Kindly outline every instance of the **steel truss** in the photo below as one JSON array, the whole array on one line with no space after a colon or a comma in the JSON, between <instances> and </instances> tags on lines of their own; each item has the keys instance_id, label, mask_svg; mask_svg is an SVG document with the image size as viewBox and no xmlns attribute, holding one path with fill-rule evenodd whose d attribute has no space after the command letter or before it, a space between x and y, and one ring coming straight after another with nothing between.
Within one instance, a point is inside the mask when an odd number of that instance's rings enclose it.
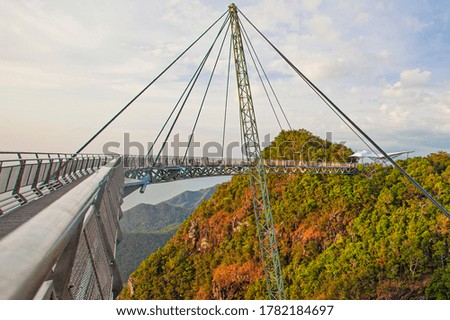
<instances>
[{"instance_id":1,"label":"steel truss","mask_svg":"<svg viewBox=\"0 0 450 320\"><path fill-rule=\"evenodd\" d=\"M227 176L247 174L249 170L254 170L255 166L246 166L235 165L231 166L204 166L188 167L184 166L180 167L156 167L130 168L126 169L125 174L126 178L142 180L146 179L147 184L161 183L194 178L222 176ZM303 165L295 166L266 166L263 167L266 174L338 174L351 175L359 173L355 166L307 166ZM137 184L142 185L142 181Z\"/></svg>"},{"instance_id":2,"label":"steel truss","mask_svg":"<svg viewBox=\"0 0 450 320\"><path fill-rule=\"evenodd\" d=\"M285 293L282 273L280 263L275 231L267 187L265 167L261 160L261 150L257 126L244 51L240 26L237 9L235 5L231 4L229 8L231 32L235 63L239 101L241 125L241 129L244 146L244 153L247 161L256 164L248 170L250 178L250 184L252 192L252 197L261 255L262 262L268 290L269 299L285 299Z\"/></svg>"}]
</instances>

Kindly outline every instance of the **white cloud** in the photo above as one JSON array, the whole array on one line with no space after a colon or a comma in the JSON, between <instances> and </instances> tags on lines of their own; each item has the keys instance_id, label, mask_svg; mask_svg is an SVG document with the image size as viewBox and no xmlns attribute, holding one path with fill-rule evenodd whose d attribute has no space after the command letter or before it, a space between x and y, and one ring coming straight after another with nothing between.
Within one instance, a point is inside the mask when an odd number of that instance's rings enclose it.
<instances>
[{"instance_id":1,"label":"white cloud","mask_svg":"<svg viewBox=\"0 0 450 320\"><path fill-rule=\"evenodd\" d=\"M388 98L395 99L399 100L400 99L406 103L414 105L421 101L425 101L430 95L428 90L431 73L430 71L421 71L419 68L415 69L405 70L400 73L400 80L393 84L389 84L384 88L383 93L383 97Z\"/></svg>"},{"instance_id":2,"label":"white cloud","mask_svg":"<svg viewBox=\"0 0 450 320\"><path fill-rule=\"evenodd\" d=\"M329 41L327 42L334 41L332 42L339 40L340 33L336 29L333 24L333 20L327 15L321 14L316 14L309 19L305 20L304 24L312 35L320 37L321 41Z\"/></svg>"},{"instance_id":3,"label":"white cloud","mask_svg":"<svg viewBox=\"0 0 450 320\"><path fill-rule=\"evenodd\" d=\"M443 91L442 87L433 82L431 71L422 71L417 68L402 71L399 75L399 81L387 85L382 92L382 101L379 108L380 114L379 123L382 123L386 132L390 131L394 134L404 132L408 135L412 135L414 131L417 131L416 143L426 142L423 137L430 138L431 134L439 132L449 134L450 132L450 100L448 91ZM414 137L409 137L410 141ZM421 147L413 146L420 149ZM408 138L404 136L403 139Z\"/></svg>"},{"instance_id":4,"label":"white cloud","mask_svg":"<svg viewBox=\"0 0 450 320\"><path fill-rule=\"evenodd\" d=\"M82 133L87 134L103 124L102 122L117 110L163 69L222 13L227 9L228 2L203 0L138 1L126 2L111 0L106 7L100 2L24 1L3 1L0 6L0 88L3 98L8 101L9 116L18 115L13 112L20 95L21 113L37 120L35 105L47 106L57 110L63 105L65 110L51 120L68 124L83 123ZM446 134L450 133L450 96L448 84L444 85L441 79L449 79L446 50L440 50L446 40L438 34L450 34L449 26L433 20L434 8L426 3L401 0L393 2L310 0L297 1L249 0L236 3L247 17L299 68L363 127L373 130L375 136L417 126L423 131L428 127ZM287 104L286 112L294 119L299 119L296 127L304 126L320 135L327 130L342 130L339 123L324 110L318 123L313 123L322 107L285 63L248 27L248 31L267 71L276 78L271 81L281 93L278 97ZM174 92L183 86L202 57L206 48L205 41L171 70L151 93L157 96L150 102L144 97L143 108L133 108L121 121L120 129L132 128L141 122L155 131L173 102L162 101L166 98L176 98ZM5 135L0 135L0 144L25 145L21 131L39 132L43 121L31 121L8 127L8 139L18 138L11 144ZM72 136L64 140L74 142L69 146L63 141L59 144L70 150L81 139L77 130L61 130L57 136ZM427 54L431 48L423 43L418 33L426 29L433 38L433 55ZM271 130L277 130L270 112L258 109L258 113ZM219 91L210 99L219 106L225 93ZM93 111L94 104L99 114L104 111L104 117L84 119ZM217 111L205 114L206 126L218 122L212 119ZM216 81L226 73L226 61L219 66ZM57 144L54 140L43 139L42 150L46 149L46 141ZM433 21L437 29L430 30L428 21ZM440 60L439 67L433 62L432 57ZM255 86L255 95L262 89Z\"/></svg>"},{"instance_id":5,"label":"white cloud","mask_svg":"<svg viewBox=\"0 0 450 320\"><path fill-rule=\"evenodd\" d=\"M42 2L34 1L28 1L26 2L10 2L2 3L3 9L3 14L0 14L0 38L6 41L11 41L16 45L3 48L4 53L10 53L10 56L23 56L28 53L28 55L53 55L66 49L79 50L95 50L100 48L106 32L106 26L92 25L83 24L69 13L54 9L46 5Z\"/></svg>"},{"instance_id":6,"label":"white cloud","mask_svg":"<svg viewBox=\"0 0 450 320\"><path fill-rule=\"evenodd\" d=\"M318 8L322 2L322 0L302 0L301 3L301 8L308 11L314 12L318 10Z\"/></svg>"},{"instance_id":7,"label":"white cloud","mask_svg":"<svg viewBox=\"0 0 450 320\"><path fill-rule=\"evenodd\" d=\"M239 8L258 28L264 32L268 32L271 34L277 34L286 30L293 29L298 29L301 23L301 22L298 16L299 8L303 5L297 1L279 0L275 4L273 0L262 0L252 4L239 6ZM245 20L242 16L240 20Z\"/></svg>"},{"instance_id":8,"label":"white cloud","mask_svg":"<svg viewBox=\"0 0 450 320\"><path fill-rule=\"evenodd\" d=\"M403 126L407 122L410 111L406 110L402 107L397 105L389 105L385 103L383 103L380 107L380 112L384 119L384 124L387 125L397 126L401 125Z\"/></svg>"},{"instance_id":9,"label":"white cloud","mask_svg":"<svg viewBox=\"0 0 450 320\"><path fill-rule=\"evenodd\" d=\"M389 59L392 55L390 51L386 49L383 49L379 51L378 55L381 59L385 60Z\"/></svg>"},{"instance_id":10,"label":"white cloud","mask_svg":"<svg viewBox=\"0 0 450 320\"><path fill-rule=\"evenodd\" d=\"M368 13L364 12L360 13L359 13L356 18L356 22L363 24L364 24L368 23L371 19L371 17Z\"/></svg>"},{"instance_id":11,"label":"white cloud","mask_svg":"<svg viewBox=\"0 0 450 320\"><path fill-rule=\"evenodd\" d=\"M16 87L25 89L28 88L57 88L63 86L66 77L62 74L50 72L42 67L11 62L5 62L0 65L0 74L5 75L14 75L14 77L0 77L0 87Z\"/></svg>"},{"instance_id":12,"label":"white cloud","mask_svg":"<svg viewBox=\"0 0 450 320\"><path fill-rule=\"evenodd\" d=\"M400 81L403 87L419 87L427 85L429 81L431 75L431 71L422 71L418 68L410 70L405 70L400 73Z\"/></svg>"}]
</instances>

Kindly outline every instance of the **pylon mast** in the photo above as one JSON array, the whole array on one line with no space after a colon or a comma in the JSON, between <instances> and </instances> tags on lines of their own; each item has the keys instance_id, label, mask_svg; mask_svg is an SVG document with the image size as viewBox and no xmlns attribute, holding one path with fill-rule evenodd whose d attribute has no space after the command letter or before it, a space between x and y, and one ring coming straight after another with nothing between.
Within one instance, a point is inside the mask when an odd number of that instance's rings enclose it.
<instances>
[{"instance_id":1,"label":"pylon mast","mask_svg":"<svg viewBox=\"0 0 450 320\"><path fill-rule=\"evenodd\" d=\"M241 127L244 146L243 150L247 161L254 164L254 168L249 169L250 181L255 216L262 261L268 289L269 299L285 299L285 294L275 231L268 193L265 168L261 158L261 149L253 103L247 69L237 9L236 4L231 4L229 8L231 31L235 62L240 112Z\"/></svg>"}]
</instances>

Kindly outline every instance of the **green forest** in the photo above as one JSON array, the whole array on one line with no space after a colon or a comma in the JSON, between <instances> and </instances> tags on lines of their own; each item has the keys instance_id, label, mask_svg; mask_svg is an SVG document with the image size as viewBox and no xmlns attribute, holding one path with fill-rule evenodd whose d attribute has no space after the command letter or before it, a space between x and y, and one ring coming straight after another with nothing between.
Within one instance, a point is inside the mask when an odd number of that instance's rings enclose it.
<instances>
[{"instance_id":1,"label":"green forest","mask_svg":"<svg viewBox=\"0 0 450 320\"><path fill-rule=\"evenodd\" d=\"M174 235L182 223L195 209L203 200L209 198L213 192L215 187L195 191L186 191L170 199L155 205L141 203L125 211L120 222L120 226L123 236L116 249L116 259L120 272L122 281L126 283L129 276L139 265L150 254L166 244Z\"/></svg>"},{"instance_id":2,"label":"green forest","mask_svg":"<svg viewBox=\"0 0 450 320\"><path fill-rule=\"evenodd\" d=\"M449 233L450 220L441 212L395 169L385 164L358 165L360 173L356 175L268 175L268 184L287 298L292 299L450 299ZM211 199L203 202L181 226L173 238L162 248L148 257L131 276L121 295L120 299L267 299L267 293L261 265L248 176L235 176L232 180L217 187ZM341 161L352 153L344 146L324 141L304 130L282 131L263 153L265 158L324 160ZM441 152L397 162L446 207L450 209L450 155Z\"/></svg>"}]
</instances>

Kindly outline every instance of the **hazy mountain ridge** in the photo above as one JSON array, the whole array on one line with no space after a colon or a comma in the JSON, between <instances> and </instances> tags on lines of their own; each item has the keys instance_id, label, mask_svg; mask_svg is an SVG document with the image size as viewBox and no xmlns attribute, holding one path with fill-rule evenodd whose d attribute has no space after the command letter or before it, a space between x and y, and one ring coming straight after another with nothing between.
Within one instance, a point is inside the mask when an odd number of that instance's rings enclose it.
<instances>
[{"instance_id":1,"label":"hazy mountain ridge","mask_svg":"<svg viewBox=\"0 0 450 320\"><path fill-rule=\"evenodd\" d=\"M198 207L203 200L209 199L214 192L215 186L214 187L202 189L197 191L186 191L170 199L163 202L162 203L168 204L173 206L180 207L191 210L193 210Z\"/></svg>"},{"instance_id":2,"label":"hazy mountain ridge","mask_svg":"<svg viewBox=\"0 0 450 320\"><path fill-rule=\"evenodd\" d=\"M123 282L126 283L129 276L147 256L164 245L176 232L181 224L203 200L208 199L214 191L215 187L203 189L196 191L186 191L170 199L155 205L151 204L140 204L125 211L120 223L123 234L123 239L117 247L116 259L120 270Z\"/></svg>"},{"instance_id":3,"label":"hazy mountain ridge","mask_svg":"<svg viewBox=\"0 0 450 320\"><path fill-rule=\"evenodd\" d=\"M171 205L165 202L163 202L155 205L151 204L140 204L124 212L124 214L120 222L121 229L125 233L143 233L156 232L163 229L167 226L174 223L181 224L184 220L193 210Z\"/></svg>"}]
</instances>

